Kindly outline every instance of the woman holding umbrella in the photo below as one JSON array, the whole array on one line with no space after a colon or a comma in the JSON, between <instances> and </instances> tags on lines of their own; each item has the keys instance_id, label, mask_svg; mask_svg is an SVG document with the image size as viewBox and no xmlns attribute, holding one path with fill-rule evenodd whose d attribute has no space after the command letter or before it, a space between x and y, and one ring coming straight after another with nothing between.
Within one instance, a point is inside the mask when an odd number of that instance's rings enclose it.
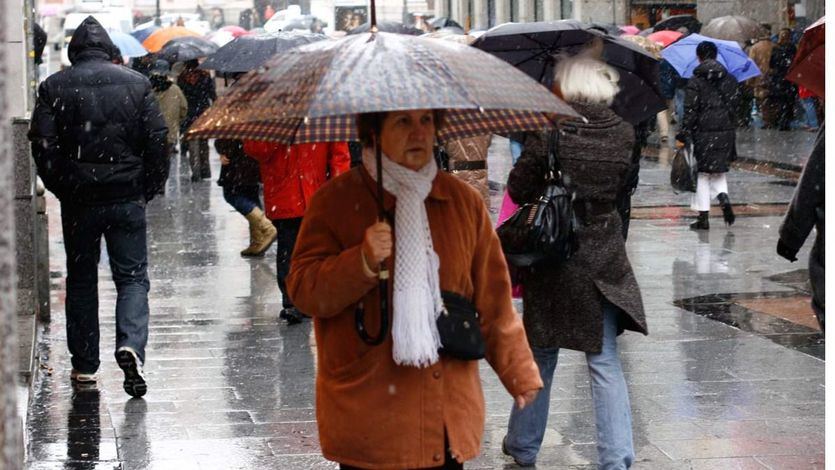
<instances>
[{"instance_id":1,"label":"woman holding umbrella","mask_svg":"<svg viewBox=\"0 0 835 470\"><path fill-rule=\"evenodd\" d=\"M191 125L217 98L214 81L208 71L197 69L199 63L197 59L184 62L185 67L179 76L177 83L187 98L188 104L188 115L181 125L181 130L184 134ZM211 178L211 172L209 164L209 154L208 141L201 139L189 141L188 147L182 146L183 155L188 151L191 172L191 181L193 182Z\"/></svg>"},{"instance_id":2,"label":"woman holding umbrella","mask_svg":"<svg viewBox=\"0 0 835 470\"><path fill-rule=\"evenodd\" d=\"M554 78L554 90L585 118L566 121L558 137L545 133L526 133L521 157L508 176L508 193L519 205L537 200L547 183L549 146L556 137L557 161L568 186L575 194L574 207L580 223L576 233L579 249L572 258L562 263L536 266L525 274L523 300L525 329L545 386L531 406L511 410L503 451L524 467L535 464L547 423L551 387L560 348L585 351L595 412L599 466L607 470L629 468L634 460L629 398L615 338L626 329L648 334L640 291L627 256L621 221L615 203L627 180L635 137L633 127L609 109L618 91L618 72L599 60L583 54L557 62Z\"/></svg>"},{"instance_id":3,"label":"woman holding umbrella","mask_svg":"<svg viewBox=\"0 0 835 470\"><path fill-rule=\"evenodd\" d=\"M521 407L532 402L541 383L525 339L523 327L511 304L510 283L500 245L480 195L455 177L438 171L433 155L436 125L444 116L429 109L360 115L358 122L359 134L365 149L363 164L320 189L307 211L295 249L288 285L295 304L318 319L315 325L319 347L328 357L317 378L317 409L324 456L341 463L343 468L462 468L461 463L478 455L484 407L476 362L439 356L437 331L433 335L434 312L441 307L441 290L457 292L473 299L479 313L490 363ZM380 348L363 343L354 331L353 304L364 301L367 307L377 302L378 264L394 257L393 327L391 337ZM374 197L377 175L373 148L377 143L382 147L386 211L394 218L378 222ZM404 419L414 426L390 433ZM370 417L365 423L345 418L362 415Z\"/></svg>"}]
</instances>

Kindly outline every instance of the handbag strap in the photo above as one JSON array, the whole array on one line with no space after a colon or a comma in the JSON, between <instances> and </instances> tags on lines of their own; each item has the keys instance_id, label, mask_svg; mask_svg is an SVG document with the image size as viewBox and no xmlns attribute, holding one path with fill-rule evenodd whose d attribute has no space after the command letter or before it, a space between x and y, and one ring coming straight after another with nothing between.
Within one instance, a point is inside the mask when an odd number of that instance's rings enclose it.
<instances>
[{"instance_id":1,"label":"handbag strap","mask_svg":"<svg viewBox=\"0 0 835 470\"><path fill-rule=\"evenodd\" d=\"M546 176L547 181L552 182L560 180L562 175L561 174L558 157L558 148L559 130L553 130L549 132L548 143L548 172Z\"/></svg>"}]
</instances>

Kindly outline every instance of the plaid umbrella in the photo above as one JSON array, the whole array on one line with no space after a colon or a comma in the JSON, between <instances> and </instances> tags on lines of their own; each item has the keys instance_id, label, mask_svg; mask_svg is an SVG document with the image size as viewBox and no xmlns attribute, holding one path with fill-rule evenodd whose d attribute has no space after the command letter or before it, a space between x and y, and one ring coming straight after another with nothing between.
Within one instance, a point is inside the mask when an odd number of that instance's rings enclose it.
<instances>
[{"instance_id":1,"label":"plaid umbrella","mask_svg":"<svg viewBox=\"0 0 835 470\"><path fill-rule=\"evenodd\" d=\"M374 31L372 26L372 32L348 36L340 41L322 41L292 49L269 60L260 73L250 72L211 108L202 114L187 133L187 138L202 137L249 138L290 143L355 140L354 116L359 113L425 109L443 109L448 111L436 134L441 141L491 133L541 129L553 126L553 120L563 116L580 117L570 107L546 89L505 62L463 44ZM364 311L360 305L355 315L356 329L362 340L371 345L380 345L388 335L388 271L383 264L380 269L380 332L375 336L370 336L364 325ZM377 205L379 220L385 220L383 178L377 177ZM378 141L376 148L377 175L382 175L382 151ZM374 0L372 0L372 25L375 21Z\"/></svg>"},{"instance_id":2,"label":"plaid umbrella","mask_svg":"<svg viewBox=\"0 0 835 470\"><path fill-rule=\"evenodd\" d=\"M264 65L261 71L244 76L231 91L200 116L187 133L187 138L240 138L292 143L356 140L354 116L361 113L416 109L447 109L444 121L437 131L438 139L443 142L470 136L549 128L560 117L579 116L569 106L531 79L505 62L462 44L387 33L368 33L350 36L338 41L323 41L299 47L275 56Z\"/></svg>"}]
</instances>

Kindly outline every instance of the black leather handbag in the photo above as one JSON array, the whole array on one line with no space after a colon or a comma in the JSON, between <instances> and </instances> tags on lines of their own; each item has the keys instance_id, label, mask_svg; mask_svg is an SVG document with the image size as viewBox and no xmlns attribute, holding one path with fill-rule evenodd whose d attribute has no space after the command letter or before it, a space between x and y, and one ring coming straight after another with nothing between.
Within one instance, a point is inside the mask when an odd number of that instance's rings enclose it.
<instances>
[{"instance_id":1,"label":"black leather handbag","mask_svg":"<svg viewBox=\"0 0 835 470\"><path fill-rule=\"evenodd\" d=\"M548 172L546 176L546 186L541 196L535 201L520 206L515 213L496 229L507 261L511 265L517 267L529 267L544 263L557 263L566 261L576 252L578 244L576 234L577 221L573 210L573 194L566 188L558 165L557 152L557 144L558 132L553 131L549 137L548 154Z\"/></svg>"},{"instance_id":2,"label":"black leather handbag","mask_svg":"<svg viewBox=\"0 0 835 470\"><path fill-rule=\"evenodd\" d=\"M485 345L480 326L479 316L474 306L469 300L458 294L446 291L441 291L444 307L436 322L441 342L440 353L456 359L467 360L478 360L485 357Z\"/></svg>"}]
</instances>

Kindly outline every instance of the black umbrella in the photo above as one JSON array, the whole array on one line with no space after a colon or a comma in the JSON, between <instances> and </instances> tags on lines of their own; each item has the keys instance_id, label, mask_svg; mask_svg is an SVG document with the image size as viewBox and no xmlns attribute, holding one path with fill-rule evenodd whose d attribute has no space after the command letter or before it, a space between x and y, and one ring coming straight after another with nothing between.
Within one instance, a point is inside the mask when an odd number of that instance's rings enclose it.
<instances>
[{"instance_id":1,"label":"black umbrella","mask_svg":"<svg viewBox=\"0 0 835 470\"><path fill-rule=\"evenodd\" d=\"M624 33L617 25L611 23L593 22L588 24L589 29L596 29L602 32L617 37Z\"/></svg>"},{"instance_id":2,"label":"black umbrella","mask_svg":"<svg viewBox=\"0 0 835 470\"><path fill-rule=\"evenodd\" d=\"M431 21L429 24L434 30L451 27L460 29L463 31L464 28L460 24L448 17L440 17Z\"/></svg>"},{"instance_id":3,"label":"black umbrella","mask_svg":"<svg viewBox=\"0 0 835 470\"><path fill-rule=\"evenodd\" d=\"M426 32L412 26L408 26L398 22L392 22L384 21L377 23L377 29L381 32L393 33L418 36L423 34ZM351 30L346 34L351 35L369 32L371 28L371 23L366 23Z\"/></svg>"},{"instance_id":4,"label":"black umbrella","mask_svg":"<svg viewBox=\"0 0 835 470\"><path fill-rule=\"evenodd\" d=\"M291 49L298 46L327 39L323 34L305 34L280 32L272 34L241 36L228 43L207 58L199 68L204 69L215 70L221 73L231 73L246 72L258 68L274 55Z\"/></svg>"},{"instance_id":5,"label":"black umbrella","mask_svg":"<svg viewBox=\"0 0 835 470\"><path fill-rule=\"evenodd\" d=\"M643 48L631 42L608 35L574 20L527 23L507 23L490 29L474 42L473 46L499 57L513 65L549 88L552 84L554 67L560 53L574 54L586 47L595 37L603 41L603 50L601 59L618 70L620 77L619 85L620 89L611 107L614 111L629 122L636 124L653 116L666 107L660 95L658 79L659 75L659 61Z\"/></svg>"},{"instance_id":6,"label":"black umbrella","mask_svg":"<svg viewBox=\"0 0 835 470\"><path fill-rule=\"evenodd\" d=\"M699 33L703 24L691 15L674 15L676 16L671 16L657 23L653 28L654 32L665 30L677 30L682 27L686 27L689 33Z\"/></svg>"},{"instance_id":7,"label":"black umbrella","mask_svg":"<svg viewBox=\"0 0 835 470\"><path fill-rule=\"evenodd\" d=\"M184 36L173 39L167 42L157 54L157 58L165 60L171 63L188 61L208 56L214 53L218 50L218 46L210 41L199 37L189 36Z\"/></svg>"}]
</instances>

